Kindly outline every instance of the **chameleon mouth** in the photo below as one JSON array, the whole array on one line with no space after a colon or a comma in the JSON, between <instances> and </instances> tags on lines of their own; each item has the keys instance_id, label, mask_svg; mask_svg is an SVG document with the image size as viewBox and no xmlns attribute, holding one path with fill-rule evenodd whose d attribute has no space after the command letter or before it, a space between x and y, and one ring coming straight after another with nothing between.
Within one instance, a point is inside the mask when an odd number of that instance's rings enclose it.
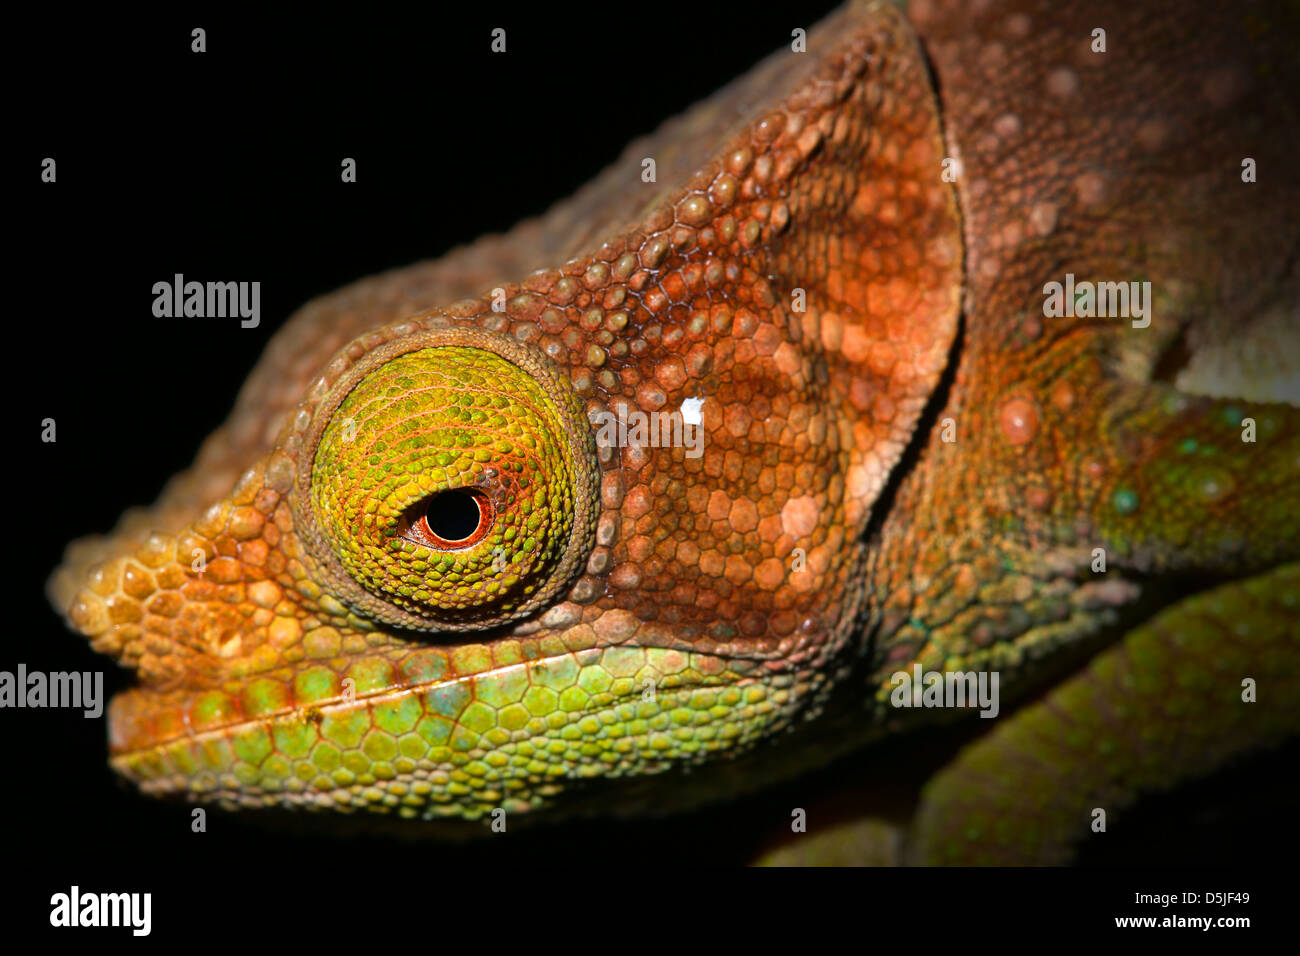
<instances>
[{"instance_id":1,"label":"chameleon mouth","mask_svg":"<svg viewBox=\"0 0 1300 956\"><path fill-rule=\"evenodd\" d=\"M112 697L108 707L110 755L116 767L130 767L152 755L183 748L210 756L257 729L291 727L295 724L317 727L325 720L446 689L497 673L508 673L512 668L504 668L499 672L415 683L368 693L323 698L315 702L272 707L252 714L238 709L238 704L218 691L160 691L134 684Z\"/></svg>"},{"instance_id":2,"label":"chameleon mouth","mask_svg":"<svg viewBox=\"0 0 1300 956\"><path fill-rule=\"evenodd\" d=\"M542 805L569 779L660 771L679 758L695 759L756 740L777 719L788 688L756 663L667 649L620 646L527 661L473 675L431 679L344 697L294 703L252 714L223 707L217 692L163 691L134 686L114 697L109 707L111 766L149 795L211 800L228 809L297 805L312 809L367 809L413 817L474 816L497 805L523 810ZM251 680L238 703L256 699ZM642 677L657 674L657 685L649 693Z\"/></svg>"}]
</instances>

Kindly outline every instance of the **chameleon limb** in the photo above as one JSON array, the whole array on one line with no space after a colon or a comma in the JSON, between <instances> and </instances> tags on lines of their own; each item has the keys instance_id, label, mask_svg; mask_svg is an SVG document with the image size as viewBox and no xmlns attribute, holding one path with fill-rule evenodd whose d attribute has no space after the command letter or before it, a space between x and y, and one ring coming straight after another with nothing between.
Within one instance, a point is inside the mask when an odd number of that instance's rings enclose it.
<instances>
[{"instance_id":1,"label":"chameleon limb","mask_svg":"<svg viewBox=\"0 0 1300 956\"><path fill-rule=\"evenodd\" d=\"M1256 577L1215 588L1167 609L1097 656L1085 670L1012 716L994 732L971 745L926 785L909 840L908 861L921 864L1059 864L1067 862L1090 831L1095 809L1106 810L1109 824L1122 823L1122 811L1143 796L1204 776L1247 752L1271 746L1300 731L1300 713L1293 704L1300 694L1300 632L1296 624L1300 592L1300 565L1288 564ZM1246 703L1246 680L1257 682L1257 700Z\"/></svg>"}]
</instances>

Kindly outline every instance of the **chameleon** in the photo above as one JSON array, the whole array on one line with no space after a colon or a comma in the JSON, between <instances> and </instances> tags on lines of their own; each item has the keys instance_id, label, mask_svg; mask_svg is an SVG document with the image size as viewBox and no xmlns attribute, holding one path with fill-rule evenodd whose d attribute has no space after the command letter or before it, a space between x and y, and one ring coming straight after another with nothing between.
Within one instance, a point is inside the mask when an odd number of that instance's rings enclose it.
<instances>
[{"instance_id":1,"label":"chameleon","mask_svg":"<svg viewBox=\"0 0 1300 956\"><path fill-rule=\"evenodd\" d=\"M1299 145L1295 6L1150 4L854 0L721 91L629 148L609 170L548 213L429 261L366 279L306 304L280 329L239 393L232 413L151 507L128 511L111 534L72 542L47 591L69 626L135 678L109 705L110 764L143 792L245 811L300 811L451 837L486 833L496 820L561 826L596 816L646 817L716 804L943 726L966 738L899 820L865 812L845 830L807 834L768 862L1069 863L1096 819L1293 738L1300 728L1297 616L1300 587L1300 335L1296 330L1299 187L1287 164ZM985 721L971 707L899 707L900 673L997 675L998 714Z\"/></svg>"}]
</instances>

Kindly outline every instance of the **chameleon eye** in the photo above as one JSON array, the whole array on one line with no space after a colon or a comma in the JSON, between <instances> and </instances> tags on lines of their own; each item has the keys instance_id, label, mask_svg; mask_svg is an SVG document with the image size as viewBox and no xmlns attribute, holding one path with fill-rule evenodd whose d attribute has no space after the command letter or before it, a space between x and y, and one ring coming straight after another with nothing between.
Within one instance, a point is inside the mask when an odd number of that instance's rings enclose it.
<instances>
[{"instance_id":1,"label":"chameleon eye","mask_svg":"<svg viewBox=\"0 0 1300 956\"><path fill-rule=\"evenodd\" d=\"M361 368L326 407L311 465L305 542L327 572L351 585L342 593L357 610L384 621L422 629L491 627L523 616L551 602L572 580L592 546L598 484L590 427L570 383L527 348L475 330L441 330L446 344L409 350Z\"/></svg>"},{"instance_id":2,"label":"chameleon eye","mask_svg":"<svg viewBox=\"0 0 1300 956\"><path fill-rule=\"evenodd\" d=\"M419 543L443 550L467 547L477 543L492 526L494 513L490 498L481 491L462 488L438 493L422 503L417 520L411 525L410 534Z\"/></svg>"}]
</instances>

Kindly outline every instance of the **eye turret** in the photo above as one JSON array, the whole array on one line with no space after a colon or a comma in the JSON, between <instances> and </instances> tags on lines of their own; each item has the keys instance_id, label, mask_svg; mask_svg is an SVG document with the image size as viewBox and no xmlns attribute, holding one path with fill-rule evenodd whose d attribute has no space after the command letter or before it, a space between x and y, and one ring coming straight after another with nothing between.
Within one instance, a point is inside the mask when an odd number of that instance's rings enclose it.
<instances>
[{"instance_id":1,"label":"eye turret","mask_svg":"<svg viewBox=\"0 0 1300 956\"><path fill-rule=\"evenodd\" d=\"M349 584L342 592L356 610L382 621L423 629L492 627L542 609L561 594L581 567L592 544L598 483L591 431L573 389L541 356L489 333L443 331L446 342L397 354L339 383L342 392L317 410L322 419L311 463L305 541L325 571Z\"/></svg>"}]
</instances>

